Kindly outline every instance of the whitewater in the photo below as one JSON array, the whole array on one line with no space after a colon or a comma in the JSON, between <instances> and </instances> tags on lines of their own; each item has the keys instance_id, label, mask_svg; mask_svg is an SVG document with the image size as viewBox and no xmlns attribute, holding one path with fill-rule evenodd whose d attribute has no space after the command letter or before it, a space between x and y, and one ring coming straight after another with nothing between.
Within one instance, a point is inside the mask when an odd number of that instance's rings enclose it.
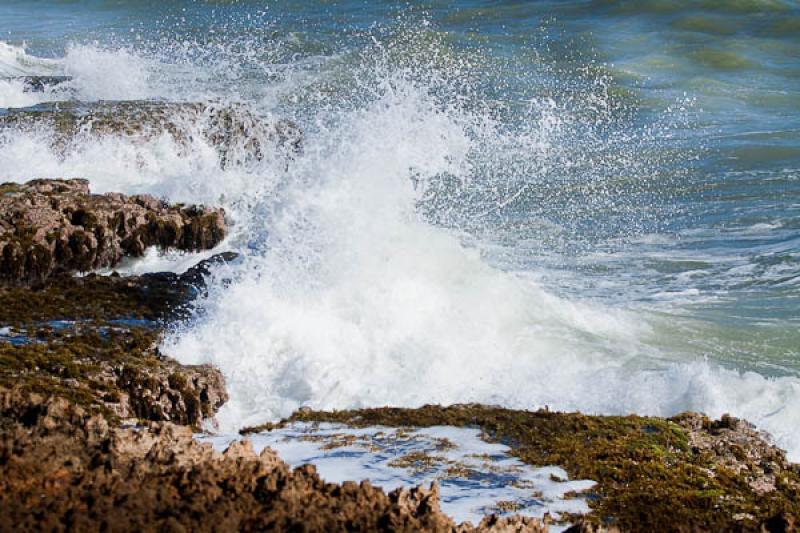
<instances>
[{"instance_id":1,"label":"whitewater","mask_svg":"<svg viewBox=\"0 0 800 533\"><path fill-rule=\"evenodd\" d=\"M284 417L303 406L322 409L477 402L523 409L548 408L596 414L632 413L667 416L686 410L743 417L769 432L794 461L800 460L800 382L795 361L758 366L733 342L715 317L705 322L691 313L758 270L757 265L707 251L669 249L693 234L665 231L678 187L673 186L683 162L701 159L703 146L677 151L669 138L685 139L680 128L697 109L683 96L673 100L669 111L636 123L622 120L636 105L617 106L611 77L590 72L579 86L487 99L474 72L482 59L457 53L436 29L409 29L407 24L357 36L358 50L316 51L290 61L273 61L292 41L272 43L276 50L182 42L169 48L69 43L61 55L36 55L21 45L0 42L0 77L63 75L71 80L34 94L17 81L0 81L0 109L64 100L129 100L208 101L242 105L266 119L290 118L304 130L303 149L289 161L275 157L222 168L217 151L197 134L186 149L167 134L143 141L119 137L80 137L64 151L54 150L47 131L0 134L0 180L19 181L48 176L88 178L95 192L153 193L175 201L223 206L233 229L221 248L238 252L241 259L212 271L208 294L196 303L193 318L170 329L160 349L185 364L213 364L224 373L231 399L216 416L222 432ZM679 256L692 266L674 277L639 269L628 255L642 248L650 258ZM152 254L128 268L130 272L188 269L195 257ZM796 291L796 274L769 267L758 275ZM540 62L539 81L550 84L562 73ZM790 231L777 253L796 254L798 242ZM793 338L767 348L792 359ZM609 275L590 276L576 266L590 263ZM536 213L523 228L518 212ZM751 226L748 231L779 231L775 227Z\"/></svg>"}]
</instances>

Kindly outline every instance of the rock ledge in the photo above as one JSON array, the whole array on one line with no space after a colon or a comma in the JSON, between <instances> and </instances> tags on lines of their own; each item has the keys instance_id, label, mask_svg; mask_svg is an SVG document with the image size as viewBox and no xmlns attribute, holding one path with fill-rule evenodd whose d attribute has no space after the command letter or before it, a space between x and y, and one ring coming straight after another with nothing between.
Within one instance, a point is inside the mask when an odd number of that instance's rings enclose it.
<instances>
[{"instance_id":1,"label":"rock ledge","mask_svg":"<svg viewBox=\"0 0 800 533\"><path fill-rule=\"evenodd\" d=\"M8 183L0 185L0 282L9 285L29 285L39 283L57 272L86 271L115 265L125 256L140 257L150 245L192 251L209 249L221 242L225 235L224 210L195 206L170 205L149 195L128 196L116 193L90 194L88 181L80 179L66 180L34 180L24 184Z\"/></svg>"}]
</instances>

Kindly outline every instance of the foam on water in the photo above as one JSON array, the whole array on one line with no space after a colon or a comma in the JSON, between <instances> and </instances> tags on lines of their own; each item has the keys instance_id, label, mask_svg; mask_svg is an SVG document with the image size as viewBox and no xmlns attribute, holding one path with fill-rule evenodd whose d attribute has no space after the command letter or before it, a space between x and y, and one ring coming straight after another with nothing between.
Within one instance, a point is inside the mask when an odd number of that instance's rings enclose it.
<instances>
[{"instance_id":1,"label":"foam on water","mask_svg":"<svg viewBox=\"0 0 800 533\"><path fill-rule=\"evenodd\" d=\"M166 65L154 58L147 58L126 48L107 49L96 44L72 44L68 46L64 57L53 59L37 57L28 53L24 47L11 45L0 40L0 108L25 107L45 102L58 101L71 98L84 101L103 100L128 100L168 98L173 91L167 88L169 83L169 68L173 68L173 74L181 70L175 65ZM16 78L27 76L46 76L50 75L69 76L69 80L39 92L29 92L22 81Z\"/></svg>"},{"instance_id":2,"label":"foam on water","mask_svg":"<svg viewBox=\"0 0 800 533\"><path fill-rule=\"evenodd\" d=\"M59 67L59 61L30 55L26 52L24 47L16 46L0 41L0 77L16 77L29 75L52 74L56 73Z\"/></svg>"},{"instance_id":3,"label":"foam on water","mask_svg":"<svg viewBox=\"0 0 800 533\"><path fill-rule=\"evenodd\" d=\"M46 133L5 132L0 142L0 179L20 181L35 177L88 177L95 191L150 192L176 200L224 205L236 225L228 246L245 254L231 285L212 284L197 319L171 331L161 348L184 363L213 363L224 372L231 398L217 417L227 430L285 416L304 404L319 409L474 401L520 408L549 407L593 413L638 413L668 415L689 409L718 416L725 412L745 417L771 432L796 460L800 453L800 380L792 377L769 378L759 374L722 368L702 358L704 353L671 346L672 339L659 339L660 317L615 303L560 296L538 282L535 264L520 273L492 267L479 240L454 228L432 223L471 201L438 188L487 182L495 187L507 163L532 175L572 164L574 168L640 168L635 147L615 159L578 159L602 139L591 134L578 150L564 152L566 135L577 133L569 109L550 103L537 105L522 131L508 132L486 108L447 94L448 74L434 71L430 77L388 61L359 71L372 76L350 92L323 83L316 90L332 96L307 95L315 87L304 78L295 101L312 100L312 109L296 110L306 131L303 153L287 166L268 161L256 165L221 168L217 152L197 136L186 148L166 135L143 142L114 137L80 139L64 154L52 150ZM58 68L76 77L71 84L82 98L187 98L183 92L165 94L157 73L172 66L125 51L72 46ZM636 203L592 175L592 202ZM499 189L500 204L517 201L519 188ZM603 101L591 100L587 106L604 109ZM271 107L269 102L258 101L258 109ZM524 189L536 191L535 180Z\"/></svg>"},{"instance_id":4,"label":"foam on water","mask_svg":"<svg viewBox=\"0 0 800 533\"><path fill-rule=\"evenodd\" d=\"M52 75L60 72L60 61L37 57L28 54L23 47L16 46L0 41L0 108L23 107L34 105L48 99L45 93L33 93L27 92L23 81L17 78L24 76L37 75Z\"/></svg>"},{"instance_id":5,"label":"foam on water","mask_svg":"<svg viewBox=\"0 0 800 533\"><path fill-rule=\"evenodd\" d=\"M568 492L580 493L596 485L592 480L569 480L566 472L557 467L534 468L509 455L510 447L500 444L487 442L481 439L479 430L442 426L415 430L380 427L356 428L335 424L294 423L285 427L247 437L257 454L268 446L293 468L308 463L314 464L323 480L335 483L365 479L388 492L400 487L411 488L438 482L440 489L441 508L458 523L468 521L477 524L487 514L518 514L541 518L548 512L556 521L564 514L584 514L590 510L584 496L565 498ZM214 436L202 435L199 439L213 444L221 452L241 436ZM566 529L564 525L551 527L555 531Z\"/></svg>"},{"instance_id":6,"label":"foam on water","mask_svg":"<svg viewBox=\"0 0 800 533\"><path fill-rule=\"evenodd\" d=\"M728 411L759 423L795 454L800 444L794 428L800 420L800 381L793 378L768 379L756 374L726 370L649 345L649 317L601 305L558 298L524 276L492 269L484 262L478 249L464 246L457 233L432 226L420 218L414 208L417 195L411 177L444 172L464 173L471 142L452 112L443 114L413 90L388 95L369 108L341 119L338 127L308 139L309 153L293 171L293 178L305 186L289 190L271 222L262 222L270 240L263 255L251 257L250 268L235 285L212 293L205 304L206 318L166 339L164 350L187 362L211 362L224 370L232 396L218 417L226 429L284 416L303 405L324 409L392 404L405 406L473 401L524 408L545 406L596 413L641 413L669 415L691 408L717 416Z\"/></svg>"}]
</instances>

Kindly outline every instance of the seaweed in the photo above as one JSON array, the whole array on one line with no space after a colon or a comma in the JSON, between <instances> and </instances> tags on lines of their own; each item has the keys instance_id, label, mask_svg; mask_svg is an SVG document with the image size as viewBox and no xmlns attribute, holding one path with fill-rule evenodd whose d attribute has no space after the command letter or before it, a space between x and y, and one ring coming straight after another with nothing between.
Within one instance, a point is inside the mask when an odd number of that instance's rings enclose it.
<instances>
[{"instance_id":1,"label":"seaweed","mask_svg":"<svg viewBox=\"0 0 800 533\"><path fill-rule=\"evenodd\" d=\"M329 412L299 411L283 422L337 422L361 427L375 425L424 427L438 425L479 427L485 439L511 445L516 456L530 465L556 465L565 469L572 478L593 479L597 484L589 501L592 510L586 519L598 525L614 525L625 531L788 531L800 516L800 468L786 463L783 453L763 441L753 443L759 453L750 455L743 447L720 441L726 450L702 449L695 445L691 425L701 420L698 430L712 439L715 431L734 431L730 416L717 422L690 413L669 419L638 416L593 416L544 410L522 411L470 404L447 407L429 405L417 409L381 408ZM752 485L754 472L774 470L776 480L774 490L759 493ZM735 470L720 459L723 452L738 455L742 461ZM258 427L242 431L260 431Z\"/></svg>"}]
</instances>

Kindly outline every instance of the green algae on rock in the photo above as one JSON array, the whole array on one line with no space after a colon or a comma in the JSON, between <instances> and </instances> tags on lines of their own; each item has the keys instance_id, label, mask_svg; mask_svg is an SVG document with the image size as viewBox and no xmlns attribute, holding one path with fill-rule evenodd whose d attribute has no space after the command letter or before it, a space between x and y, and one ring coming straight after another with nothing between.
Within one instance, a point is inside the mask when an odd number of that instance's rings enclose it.
<instances>
[{"instance_id":1,"label":"green algae on rock","mask_svg":"<svg viewBox=\"0 0 800 533\"><path fill-rule=\"evenodd\" d=\"M746 422L728 417L714 422L701 415L688 413L668 419L638 416L590 416L577 413L560 413L543 410L532 412L469 404L448 407L428 406L416 409L381 408L334 412L298 411L288 421L335 422L358 426L421 427L443 425L480 427L487 439L510 445L519 458L532 465L555 465L563 467L571 477L597 481L590 499L592 510L579 527L586 531L592 530L590 524L616 527L623 531L792 531L800 518L800 467L787 461L784 453ZM242 433L259 431L263 428L247 428Z\"/></svg>"},{"instance_id":2,"label":"green algae on rock","mask_svg":"<svg viewBox=\"0 0 800 533\"><path fill-rule=\"evenodd\" d=\"M157 347L161 335L157 325L179 312L193 293L195 286L186 285L180 276L166 274L131 278L92 276L77 278L63 276L57 277L34 289L0 287L0 325L4 326L6 341L0 340L0 385L37 393L65 398L90 412L101 413L113 420L130 419L173 422L199 427L204 419L209 419L228 398L221 372L207 365L185 366L160 354Z\"/></svg>"}]
</instances>

